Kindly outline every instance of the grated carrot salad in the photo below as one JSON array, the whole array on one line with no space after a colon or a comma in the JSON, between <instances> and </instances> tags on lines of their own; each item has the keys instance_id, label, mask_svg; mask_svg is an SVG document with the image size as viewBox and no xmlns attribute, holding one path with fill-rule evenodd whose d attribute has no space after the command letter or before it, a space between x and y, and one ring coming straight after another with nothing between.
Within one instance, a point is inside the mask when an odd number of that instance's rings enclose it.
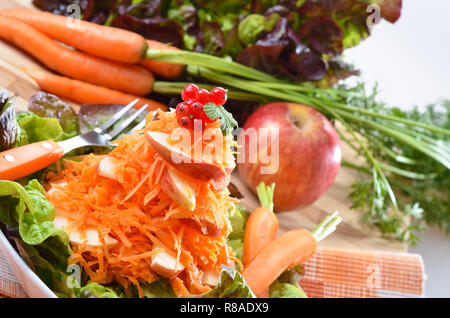
<instances>
[{"instance_id":1,"label":"grated carrot salad","mask_svg":"<svg viewBox=\"0 0 450 318\"><path fill-rule=\"evenodd\" d=\"M229 265L233 263L231 250L227 245L227 238L231 230L228 215L229 208L235 201L226 189L219 192L215 191L211 184L190 178L189 182L195 188L196 206L194 211L188 210L176 203L160 189L159 182L162 174L169 164L160 157L149 144L143 133L148 130L171 133L174 129L179 127L174 113L167 113L160 111L158 120L154 121L149 117L145 128L116 141L117 147L108 155L117 159L116 180L100 176L97 171L98 163L106 156L91 154L84 156L81 161L66 161L63 172L52 176L50 182L57 191L50 191L47 196L59 215L65 216L70 222L70 227L82 231L93 227L97 229L102 246L95 247L84 244L72 244L73 253L68 260L70 264L79 264L92 282L103 284L118 282L128 290L132 285L136 286L141 297L143 296L140 285L154 282L161 278L150 268L152 257L163 250L171 252L185 269L175 277L170 278L177 295L200 294L211 289L201 281L205 271L221 272L221 264ZM108 235L119 242L115 245L106 245L104 239ZM208 235L207 227L218 229L213 236Z\"/></svg>"}]
</instances>

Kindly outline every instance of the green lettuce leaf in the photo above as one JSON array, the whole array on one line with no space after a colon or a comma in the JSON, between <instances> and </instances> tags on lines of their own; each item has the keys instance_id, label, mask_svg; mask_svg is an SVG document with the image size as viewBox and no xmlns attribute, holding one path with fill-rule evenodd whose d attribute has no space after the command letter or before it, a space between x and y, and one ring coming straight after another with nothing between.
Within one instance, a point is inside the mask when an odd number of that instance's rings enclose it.
<instances>
[{"instance_id":1,"label":"green lettuce leaf","mask_svg":"<svg viewBox=\"0 0 450 318\"><path fill-rule=\"evenodd\" d=\"M171 287L170 282L168 279L162 279L151 284L143 285L142 288L144 294L144 297L149 298L176 298L176 296Z\"/></svg>"},{"instance_id":2,"label":"green lettuce leaf","mask_svg":"<svg viewBox=\"0 0 450 318\"><path fill-rule=\"evenodd\" d=\"M80 130L78 117L71 107L54 95L41 92L36 93L38 94L33 95L29 101L28 109L31 111L21 112L16 115L16 119L20 132L19 137L14 146L20 146L32 143L51 139L55 141L62 141L73 137L79 134Z\"/></svg>"},{"instance_id":3,"label":"green lettuce leaf","mask_svg":"<svg viewBox=\"0 0 450 318\"><path fill-rule=\"evenodd\" d=\"M238 259L242 261L243 251L243 245L244 233L247 220L249 215L247 211L243 207L239 205L235 205L235 207L230 211L230 215L229 219L232 227L232 231L228 238L228 244L232 249L235 255Z\"/></svg>"},{"instance_id":4,"label":"green lettuce leaf","mask_svg":"<svg viewBox=\"0 0 450 318\"><path fill-rule=\"evenodd\" d=\"M302 289L298 283L304 273L303 267L299 265L283 273L269 288L269 292L270 298L309 298L306 294Z\"/></svg>"},{"instance_id":5,"label":"green lettuce leaf","mask_svg":"<svg viewBox=\"0 0 450 318\"><path fill-rule=\"evenodd\" d=\"M227 244L231 247L234 253L235 257L239 259L242 263L243 259L243 248L244 246L243 239L236 239L232 240L228 240Z\"/></svg>"},{"instance_id":6,"label":"green lettuce leaf","mask_svg":"<svg viewBox=\"0 0 450 318\"><path fill-rule=\"evenodd\" d=\"M114 290L108 287L99 284L95 282L91 282L83 287L76 291L76 296L79 298L119 298L119 297Z\"/></svg>"},{"instance_id":7,"label":"green lettuce leaf","mask_svg":"<svg viewBox=\"0 0 450 318\"><path fill-rule=\"evenodd\" d=\"M298 284L296 285L285 283L280 283L279 281L275 281L270 287L269 292L270 298L309 298L306 294Z\"/></svg>"},{"instance_id":8,"label":"green lettuce leaf","mask_svg":"<svg viewBox=\"0 0 450 318\"><path fill-rule=\"evenodd\" d=\"M32 143L51 139L55 141L61 141L66 139L70 137L70 136L66 134L59 123L58 119L54 118L44 118L40 117L33 113L29 112L22 112L17 115L17 122L21 130L20 136L16 146L20 146Z\"/></svg>"},{"instance_id":9,"label":"green lettuce leaf","mask_svg":"<svg viewBox=\"0 0 450 318\"><path fill-rule=\"evenodd\" d=\"M279 17L278 14L272 14L267 17L259 14L251 14L246 17L239 23L238 30L238 36L241 42L246 45L254 44L257 40L260 34L264 32L270 32L274 27Z\"/></svg>"},{"instance_id":10,"label":"green lettuce leaf","mask_svg":"<svg viewBox=\"0 0 450 318\"><path fill-rule=\"evenodd\" d=\"M58 237L68 251L70 251L69 242L69 238L65 232L54 227L53 223L56 213L54 208L45 197L45 191L38 181L33 179L25 187L13 181L0 180L0 208L0 221L13 227L18 227L20 235L24 242L31 245L37 245L42 243L48 238L54 236Z\"/></svg>"},{"instance_id":11,"label":"green lettuce leaf","mask_svg":"<svg viewBox=\"0 0 450 318\"><path fill-rule=\"evenodd\" d=\"M219 283L215 288L208 292L199 297L201 298L256 298L256 297L246 283L244 279L240 273L231 267L223 266L220 276Z\"/></svg>"},{"instance_id":12,"label":"green lettuce leaf","mask_svg":"<svg viewBox=\"0 0 450 318\"><path fill-rule=\"evenodd\" d=\"M37 93L30 99L29 108L32 112L25 112L15 113L14 98L10 96L8 91L4 90L0 92L0 151L15 147L22 146L31 143L51 139L55 141L61 141L75 136L79 134L79 122L77 116L70 106L63 102L56 96L42 92Z\"/></svg>"},{"instance_id":13,"label":"green lettuce leaf","mask_svg":"<svg viewBox=\"0 0 450 318\"><path fill-rule=\"evenodd\" d=\"M247 220L248 220L249 214L243 207L237 204L236 204L232 210L230 211L230 215L229 219L232 227L232 231L228 237L230 240L241 239L243 240L244 236L244 233Z\"/></svg>"}]
</instances>

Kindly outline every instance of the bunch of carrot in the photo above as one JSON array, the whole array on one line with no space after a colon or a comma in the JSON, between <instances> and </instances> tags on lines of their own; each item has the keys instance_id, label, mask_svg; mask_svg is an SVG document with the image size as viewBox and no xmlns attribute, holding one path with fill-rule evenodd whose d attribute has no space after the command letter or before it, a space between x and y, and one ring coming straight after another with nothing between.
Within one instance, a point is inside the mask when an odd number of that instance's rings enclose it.
<instances>
[{"instance_id":1,"label":"bunch of carrot","mask_svg":"<svg viewBox=\"0 0 450 318\"><path fill-rule=\"evenodd\" d=\"M276 238L278 230L278 221L273 211L273 195L275 185L267 186L262 182L257 188L257 192L261 206L254 210L247 222L244 234L244 246L243 257L244 269L242 274L247 284L257 296L267 296L269 286L285 271L299 264L303 264L308 259L313 256L318 246L318 242L326 237L333 232L342 219L338 216L337 212L325 218L317 228L312 232L302 229L297 229L291 230Z\"/></svg>"},{"instance_id":2,"label":"bunch of carrot","mask_svg":"<svg viewBox=\"0 0 450 318\"><path fill-rule=\"evenodd\" d=\"M27 70L31 77L35 79L41 89L67 99L80 103L92 104L97 103L112 103L127 104L139 96L144 96L151 93L154 80L153 74L170 79L174 79L180 76L184 70L184 66L145 59L145 55L148 48L167 50L177 50L177 48L158 42L147 40L138 34L121 29L103 26L50 13L21 8L10 10L0 10L0 38L13 44L27 52L47 67L60 75L56 75L45 71ZM165 110L166 106L155 101L141 98L137 107L147 103L152 109L161 108ZM61 45L58 41L70 46L76 49Z\"/></svg>"}]
</instances>

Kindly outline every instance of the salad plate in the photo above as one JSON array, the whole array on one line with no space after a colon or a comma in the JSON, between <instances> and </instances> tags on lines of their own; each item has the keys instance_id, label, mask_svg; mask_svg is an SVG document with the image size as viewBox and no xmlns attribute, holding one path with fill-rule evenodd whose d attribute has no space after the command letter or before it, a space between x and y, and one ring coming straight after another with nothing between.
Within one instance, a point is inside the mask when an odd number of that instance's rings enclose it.
<instances>
[{"instance_id":1,"label":"salad plate","mask_svg":"<svg viewBox=\"0 0 450 318\"><path fill-rule=\"evenodd\" d=\"M228 188L235 163L233 152L237 144L229 131L237 124L221 104L197 102L201 111L193 113L196 122L189 121L185 109L189 100L182 91L184 101L175 110L144 113L118 105L84 105L77 114L55 95L39 92L30 99L28 112L14 113L15 98L6 91L1 92L3 107L2 124L8 123L9 137L16 135L13 147L2 154L0 165L0 191L3 208L0 212L3 228L1 247L26 293L32 297L98 297L102 298L135 297L167 298L192 296L210 298L307 297L298 283L303 271L301 265L315 253L319 241L333 233L342 219L335 213L326 217L316 230L293 229L277 237L279 225L273 210L273 196L275 184L258 186L259 208L250 214ZM54 141L71 140L74 136L101 128L107 135L126 124L130 128L113 141L108 149L86 147L71 151L61 160L42 154L40 147ZM11 162L22 161L26 149L38 149L35 153L28 153L30 160L46 161L48 166L42 165L25 176L11 167ZM114 118L125 113L136 122L121 122ZM211 109L220 111L223 117L207 117ZM198 153L193 146L199 144L206 150ZM54 110L56 116L41 117L43 108L46 116ZM177 162L180 157L191 163ZM225 119L231 127L220 124ZM16 178L12 175L16 172L21 175ZM269 234L261 236L261 230ZM45 126L46 130L34 129ZM260 212L263 222L258 221Z\"/></svg>"},{"instance_id":2,"label":"salad plate","mask_svg":"<svg viewBox=\"0 0 450 318\"><path fill-rule=\"evenodd\" d=\"M29 297L36 298L55 298L57 297L42 281L36 274L35 272L31 270L14 248L12 246L1 230L0 232L0 250L5 257L8 263L11 267L15 275L25 292Z\"/></svg>"}]
</instances>

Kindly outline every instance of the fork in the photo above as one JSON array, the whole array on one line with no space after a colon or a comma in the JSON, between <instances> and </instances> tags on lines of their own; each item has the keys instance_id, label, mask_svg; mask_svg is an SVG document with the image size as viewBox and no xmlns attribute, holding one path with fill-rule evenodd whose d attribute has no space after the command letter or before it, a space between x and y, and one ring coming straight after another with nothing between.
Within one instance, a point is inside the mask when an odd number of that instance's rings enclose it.
<instances>
[{"instance_id":1,"label":"fork","mask_svg":"<svg viewBox=\"0 0 450 318\"><path fill-rule=\"evenodd\" d=\"M116 113L107 121L98 127L84 134L59 142L55 142L51 140L42 141L11 149L0 153L0 180L16 180L42 169L61 159L64 155L73 150L88 146L114 147L111 141L122 133L126 129L147 109L148 105L146 104L129 117L122 123L109 132L106 132L123 117L128 112L136 105L139 100L138 98ZM137 125L130 130L132 131L145 128L145 119Z\"/></svg>"}]
</instances>

